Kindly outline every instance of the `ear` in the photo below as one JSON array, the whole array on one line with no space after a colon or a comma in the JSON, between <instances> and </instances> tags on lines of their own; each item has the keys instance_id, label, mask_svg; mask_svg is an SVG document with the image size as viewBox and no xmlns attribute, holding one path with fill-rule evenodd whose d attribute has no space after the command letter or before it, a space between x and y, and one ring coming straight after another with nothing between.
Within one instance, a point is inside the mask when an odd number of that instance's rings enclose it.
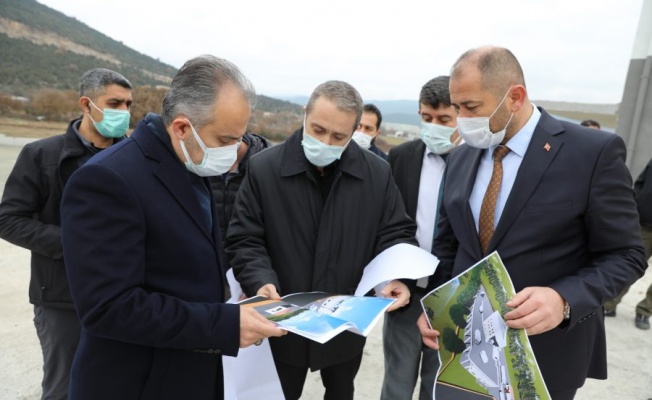
<instances>
[{"instance_id":1,"label":"ear","mask_svg":"<svg viewBox=\"0 0 652 400\"><path fill-rule=\"evenodd\" d=\"M178 116L172 121L170 125L170 129L172 133L176 138L180 140L184 140L188 138L192 133L190 124L186 118L182 116Z\"/></svg>"},{"instance_id":2,"label":"ear","mask_svg":"<svg viewBox=\"0 0 652 400\"><path fill-rule=\"evenodd\" d=\"M91 111L90 99L86 96L81 96L78 101L81 108L84 113L90 113Z\"/></svg>"},{"instance_id":3,"label":"ear","mask_svg":"<svg viewBox=\"0 0 652 400\"><path fill-rule=\"evenodd\" d=\"M527 97L527 92L524 86L520 85L515 85L511 90L509 96L510 101L511 99L511 112L515 113L519 112L519 111L525 102Z\"/></svg>"}]
</instances>

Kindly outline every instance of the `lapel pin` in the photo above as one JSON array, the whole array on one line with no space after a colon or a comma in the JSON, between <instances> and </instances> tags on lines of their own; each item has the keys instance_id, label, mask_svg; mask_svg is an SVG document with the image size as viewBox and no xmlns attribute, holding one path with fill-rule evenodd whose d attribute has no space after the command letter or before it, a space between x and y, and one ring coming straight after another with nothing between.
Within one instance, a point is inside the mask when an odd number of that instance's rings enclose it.
<instances>
[{"instance_id":1,"label":"lapel pin","mask_svg":"<svg viewBox=\"0 0 652 400\"><path fill-rule=\"evenodd\" d=\"M549 143L547 143L544 145L544 149L547 151L550 151L551 147Z\"/></svg>"}]
</instances>

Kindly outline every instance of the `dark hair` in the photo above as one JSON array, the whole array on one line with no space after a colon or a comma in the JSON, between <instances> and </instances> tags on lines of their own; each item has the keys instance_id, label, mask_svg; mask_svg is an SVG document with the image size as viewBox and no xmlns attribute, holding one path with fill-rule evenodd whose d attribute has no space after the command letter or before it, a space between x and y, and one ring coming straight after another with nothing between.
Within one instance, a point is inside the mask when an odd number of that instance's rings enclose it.
<instances>
[{"instance_id":1,"label":"dark hair","mask_svg":"<svg viewBox=\"0 0 652 400\"><path fill-rule=\"evenodd\" d=\"M439 108L441 104L449 108L451 104L449 88L450 76L439 76L430 80L422 87L419 97L419 103L428 105L435 109Z\"/></svg>"},{"instance_id":2,"label":"dark hair","mask_svg":"<svg viewBox=\"0 0 652 400\"><path fill-rule=\"evenodd\" d=\"M382 115L378 107L373 104L365 104L363 107L363 112L370 112L375 114L377 118L376 129L378 130L380 127L382 120Z\"/></svg>"},{"instance_id":3,"label":"dark hair","mask_svg":"<svg viewBox=\"0 0 652 400\"><path fill-rule=\"evenodd\" d=\"M520 64L515 56L512 52L505 48L490 46L483 47L469 50L462 54L454 64L451 70L451 76L457 78L464 74L464 69L470 66L474 66L480 71L483 88L493 93L496 98L501 98L511 85L521 85L525 87L524 75Z\"/></svg>"},{"instance_id":4,"label":"dark hair","mask_svg":"<svg viewBox=\"0 0 652 400\"><path fill-rule=\"evenodd\" d=\"M86 96L90 98L95 98L103 94L104 90L107 86L115 84L127 89L132 89L132 85L123 75L111 70L103 68L95 68L84 73L81 77L79 87L80 97Z\"/></svg>"},{"instance_id":5,"label":"dark hair","mask_svg":"<svg viewBox=\"0 0 652 400\"><path fill-rule=\"evenodd\" d=\"M595 127L599 129L601 128L600 124L597 121L588 119L586 120L585 120L580 123L582 126L589 127Z\"/></svg>"}]
</instances>

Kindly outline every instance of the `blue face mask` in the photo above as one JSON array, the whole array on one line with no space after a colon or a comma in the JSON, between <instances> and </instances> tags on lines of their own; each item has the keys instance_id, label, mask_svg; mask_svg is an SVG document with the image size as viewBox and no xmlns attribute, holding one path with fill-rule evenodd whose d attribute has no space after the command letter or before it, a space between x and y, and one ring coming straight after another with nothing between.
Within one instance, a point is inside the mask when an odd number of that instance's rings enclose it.
<instances>
[{"instance_id":1,"label":"blue face mask","mask_svg":"<svg viewBox=\"0 0 652 400\"><path fill-rule=\"evenodd\" d=\"M456 128L422 121L421 124L421 139L432 153L440 155L448 153L456 144L451 142L450 140Z\"/></svg>"},{"instance_id":2,"label":"blue face mask","mask_svg":"<svg viewBox=\"0 0 652 400\"><path fill-rule=\"evenodd\" d=\"M305 117L304 119L303 139L301 143L306 157L310 163L318 167L323 167L329 165L340 158L350 141L343 145L343 146L329 145L323 143L317 139L306 133L306 128Z\"/></svg>"},{"instance_id":3,"label":"blue face mask","mask_svg":"<svg viewBox=\"0 0 652 400\"><path fill-rule=\"evenodd\" d=\"M91 105L103 114L103 119L99 122L95 122L89 113L90 118L98 132L105 138L119 138L124 136L128 130L130 117L129 111L106 108L102 111L89 99Z\"/></svg>"}]
</instances>

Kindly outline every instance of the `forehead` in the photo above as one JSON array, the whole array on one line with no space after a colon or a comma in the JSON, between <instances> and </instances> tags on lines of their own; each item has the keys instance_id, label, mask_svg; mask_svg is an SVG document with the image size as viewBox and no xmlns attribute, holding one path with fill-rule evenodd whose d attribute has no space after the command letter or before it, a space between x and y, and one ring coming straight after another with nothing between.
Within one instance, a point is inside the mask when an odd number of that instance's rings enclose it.
<instances>
[{"instance_id":1,"label":"forehead","mask_svg":"<svg viewBox=\"0 0 652 400\"><path fill-rule=\"evenodd\" d=\"M444 104L440 104L437 108L435 108L428 104L420 103L420 114L427 114L435 118L442 116L456 117L457 113L455 109L452 105L450 106L445 106Z\"/></svg>"},{"instance_id":2,"label":"forehead","mask_svg":"<svg viewBox=\"0 0 652 400\"><path fill-rule=\"evenodd\" d=\"M130 100L132 99L132 93L131 89L125 88L119 85L115 84L109 84L111 85L104 86L102 91L98 97L98 100L104 100L112 98Z\"/></svg>"},{"instance_id":3,"label":"forehead","mask_svg":"<svg viewBox=\"0 0 652 400\"><path fill-rule=\"evenodd\" d=\"M216 127L220 133L236 134L241 134L245 132L250 115L251 110L248 100L243 92L238 88L234 86L224 86L220 91L213 112L212 122L206 125Z\"/></svg>"},{"instance_id":4,"label":"forehead","mask_svg":"<svg viewBox=\"0 0 652 400\"><path fill-rule=\"evenodd\" d=\"M474 67L464 67L459 72L450 77L449 89L452 103L458 104L461 102L471 100L475 97L483 97L488 93L483 89L482 84L481 75L478 69Z\"/></svg>"},{"instance_id":5,"label":"forehead","mask_svg":"<svg viewBox=\"0 0 652 400\"><path fill-rule=\"evenodd\" d=\"M352 112L344 111L338 108L334 102L324 97L320 97L315 101L311 111L307 116L310 124L317 124L330 131L351 134L353 131L357 116Z\"/></svg>"},{"instance_id":6,"label":"forehead","mask_svg":"<svg viewBox=\"0 0 652 400\"><path fill-rule=\"evenodd\" d=\"M377 115L375 113L366 111L362 114L361 120L361 124L365 125L369 125L375 127L378 121Z\"/></svg>"}]
</instances>

